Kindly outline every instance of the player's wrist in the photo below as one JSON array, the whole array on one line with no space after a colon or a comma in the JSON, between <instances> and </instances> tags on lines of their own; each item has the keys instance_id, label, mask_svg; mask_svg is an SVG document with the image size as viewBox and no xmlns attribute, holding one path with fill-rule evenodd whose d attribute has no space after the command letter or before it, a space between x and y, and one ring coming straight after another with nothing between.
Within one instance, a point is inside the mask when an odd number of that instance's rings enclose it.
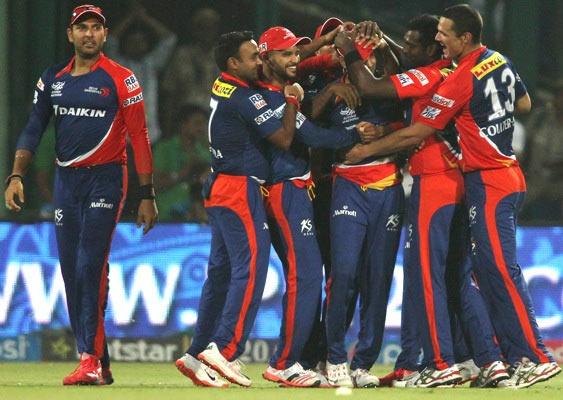
<instances>
[{"instance_id":1,"label":"player's wrist","mask_svg":"<svg viewBox=\"0 0 563 400\"><path fill-rule=\"evenodd\" d=\"M352 49L354 50L345 53L344 58L345 62L347 66L351 66L354 62L359 61L363 61L360 55L356 49Z\"/></svg>"},{"instance_id":2,"label":"player's wrist","mask_svg":"<svg viewBox=\"0 0 563 400\"><path fill-rule=\"evenodd\" d=\"M146 184L140 186L138 191L139 197L142 200L154 200L155 198L154 184Z\"/></svg>"},{"instance_id":3,"label":"player's wrist","mask_svg":"<svg viewBox=\"0 0 563 400\"><path fill-rule=\"evenodd\" d=\"M23 175L15 173L12 173L14 174L10 174L5 180L5 183L6 187L9 186L12 181L13 180L18 179L22 184L23 182Z\"/></svg>"},{"instance_id":4,"label":"player's wrist","mask_svg":"<svg viewBox=\"0 0 563 400\"><path fill-rule=\"evenodd\" d=\"M286 103L294 105L297 109L298 111L300 108L300 103L297 97L292 95L286 95L285 97Z\"/></svg>"}]
</instances>

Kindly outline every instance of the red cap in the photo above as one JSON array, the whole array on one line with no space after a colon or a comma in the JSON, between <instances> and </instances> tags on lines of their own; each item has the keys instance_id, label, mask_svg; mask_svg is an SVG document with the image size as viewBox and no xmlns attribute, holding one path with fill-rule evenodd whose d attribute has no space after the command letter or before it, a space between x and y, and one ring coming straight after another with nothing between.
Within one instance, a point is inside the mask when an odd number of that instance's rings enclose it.
<instances>
[{"instance_id":1,"label":"red cap","mask_svg":"<svg viewBox=\"0 0 563 400\"><path fill-rule=\"evenodd\" d=\"M337 28L338 26L343 25L343 21L336 17L330 17L321 25L317 27L314 36L315 39Z\"/></svg>"},{"instance_id":2,"label":"red cap","mask_svg":"<svg viewBox=\"0 0 563 400\"><path fill-rule=\"evenodd\" d=\"M74 9L71 15L70 24L68 25L73 25L82 17L86 14L91 14L101 20L104 25L106 21L101 8L90 4L84 4L86 5L81 5L75 8Z\"/></svg>"},{"instance_id":3,"label":"red cap","mask_svg":"<svg viewBox=\"0 0 563 400\"><path fill-rule=\"evenodd\" d=\"M261 56L268 51L279 50L285 50L302 43L304 44L312 42L309 37L296 37L289 29L278 26L267 29L259 38L258 48Z\"/></svg>"}]
</instances>

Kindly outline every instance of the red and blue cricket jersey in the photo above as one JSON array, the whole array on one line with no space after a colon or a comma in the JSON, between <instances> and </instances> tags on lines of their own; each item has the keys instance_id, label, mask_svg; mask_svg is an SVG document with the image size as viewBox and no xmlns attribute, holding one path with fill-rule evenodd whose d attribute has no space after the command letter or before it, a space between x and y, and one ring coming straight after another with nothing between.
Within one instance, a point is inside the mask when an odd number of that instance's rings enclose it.
<instances>
[{"instance_id":1,"label":"red and blue cricket jersey","mask_svg":"<svg viewBox=\"0 0 563 400\"><path fill-rule=\"evenodd\" d=\"M401 182L402 176L395 160L395 154L383 157L369 157L356 164L350 165L340 163L333 165L333 174L347 179L365 188L371 188L381 190L387 187L393 186ZM351 109L342 101L338 101L329 116L330 127L349 127L353 126L361 121L366 121L378 125L393 122L401 119L398 107L394 102L386 101L365 101L356 111ZM345 81L345 77L341 79Z\"/></svg>"},{"instance_id":2,"label":"red and blue cricket jersey","mask_svg":"<svg viewBox=\"0 0 563 400\"><path fill-rule=\"evenodd\" d=\"M54 115L56 156L57 167L54 187L55 227L59 257L65 289L70 322L76 340L79 353L88 353L100 358L104 368L110 365L104 329L104 318L108 289L108 260L111 238L120 215L127 188L126 157L125 146L128 133L133 147L137 172L149 175L152 171L152 156L146 124L141 86L133 73L102 54L86 74L72 76L75 59L47 69L37 82L31 115L19 138L17 148L34 152L50 119Z\"/></svg>"},{"instance_id":3,"label":"red and blue cricket jersey","mask_svg":"<svg viewBox=\"0 0 563 400\"><path fill-rule=\"evenodd\" d=\"M269 363L277 369L285 369L290 367L301 359L303 349L312 329L319 305L322 282L322 261L316 235L312 202L312 181L310 177L309 147L340 148L357 142L359 138L354 127L329 129L319 128L298 111L296 119L296 132L290 150L283 150L269 144L267 151L271 169L268 188L269 194L266 200L266 204L273 245L283 264L286 280L286 291L284 295L282 322L278 346ZM258 82L265 100L274 110L273 118L281 119L286 106L285 98L282 88L262 82Z\"/></svg>"},{"instance_id":4,"label":"red and blue cricket jersey","mask_svg":"<svg viewBox=\"0 0 563 400\"><path fill-rule=\"evenodd\" d=\"M526 94L526 88L509 59L497 52L482 46L463 57L455 71L446 78L415 120L436 129L443 129L452 119L458 132L462 156L460 162L464 175L465 193L471 232L472 255L477 278L488 308L504 356L512 364L526 357L537 363L551 362L553 358L546 349L539 331L527 285L516 259L516 215L523 201L526 189L525 182L512 148L515 102Z\"/></svg>"},{"instance_id":5,"label":"red and blue cricket jersey","mask_svg":"<svg viewBox=\"0 0 563 400\"><path fill-rule=\"evenodd\" d=\"M514 128L514 104L517 99L526 94L526 88L509 59L497 52L482 46L461 59L455 71L445 79L425 105L421 112L414 117L415 122L419 122L440 130L445 128L450 120L455 119L455 127L459 134L459 141L462 153L460 162L463 172L486 169L492 169L519 165L511 146Z\"/></svg>"},{"instance_id":6,"label":"red and blue cricket jersey","mask_svg":"<svg viewBox=\"0 0 563 400\"><path fill-rule=\"evenodd\" d=\"M412 117L420 114L428 101L432 98L437 87L451 71L451 60L438 60L431 64L418 67L390 77L398 96L401 100L412 99L412 103L409 113L408 124L412 123ZM457 138L455 132L446 130L428 137L417 147L409 157L409 173L414 176L445 171L457 167L457 157L459 153L457 149Z\"/></svg>"},{"instance_id":7,"label":"red and blue cricket jersey","mask_svg":"<svg viewBox=\"0 0 563 400\"><path fill-rule=\"evenodd\" d=\"M56 132L56 145L57 165L64 167L86 167L107 164L126 164L126 133L130 138L134 150L137 173L152 173L152 158L145 118L143 96L139 82L131 71L111 60L102 54L89 73L73 77L71 73L74 63L74 56L69 62L52 67L46 70L38 81L35 89L34 104L29 120L18 141L17 148L35 151L52 114Z\"/></svg>"}]
</instances>

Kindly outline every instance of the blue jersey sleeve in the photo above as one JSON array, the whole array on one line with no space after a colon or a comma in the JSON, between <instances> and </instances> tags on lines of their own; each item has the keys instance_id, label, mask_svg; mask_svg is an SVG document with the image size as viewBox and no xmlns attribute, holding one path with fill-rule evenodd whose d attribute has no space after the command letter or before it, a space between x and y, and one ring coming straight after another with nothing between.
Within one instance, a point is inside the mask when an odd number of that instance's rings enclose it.
<instances>
[{"instance_id":1,"label":"blue jersey sleeve","mask_svg":"<svg viewBox=\"0 0 563 400\"><path fill-rule=\"evenodd\" d=\"M302 114L298 112L297 119L297 124L296 139L310 147L317 148L324 148L337 149L359 142L359 136L355 128L355 125L348 127L326 129L317 126L310 121Z\"/></svg>"},{"instance_id":2,"label":"blue jersey sleeve","mask_svg":"<svg viewBox=\"0 0 563 400\"><path fill-rule=\"evenodd\" d=\"M52 106L50 96L50 88L51 82L49 70L46 70L36 84L33 101L33 107L27 123L20 135L17 144L17 149L25 149L34 152L38 146L42 136L49 122L52 111Z\"/></svg>"},{"instance_id":3,"label":"blue jersey sleeve","mask_svg":"<svg viewBox=\"0 0 563 400\"><path fill-rule=\"evenodd\" d=\"M237 109L247 124L263 138L266 138L282 127L281 121L275 118L275 112L272 108L266 101L261 94L255 91L247 90L239 91L236 101Z\"/></svg>"}]
</instances>

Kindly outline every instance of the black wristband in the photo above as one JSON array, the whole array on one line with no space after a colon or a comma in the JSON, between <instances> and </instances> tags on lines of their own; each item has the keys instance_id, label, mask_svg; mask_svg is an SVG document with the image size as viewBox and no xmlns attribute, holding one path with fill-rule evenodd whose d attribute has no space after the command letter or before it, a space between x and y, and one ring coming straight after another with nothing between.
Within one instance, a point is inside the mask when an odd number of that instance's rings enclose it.
<instances>
[{"instance_id":1,"label":"black wristband","mask_svg":"<svg viewBox=\"0 0 563 400\"><path fill-rule=\"evenodd\" d=\"M347 66L351 66L354 62L359 61L363 61L360 55L356 49L354 49L354 50L345 54L344 59Z\"/></svg>"},{"instance_id":2,"label":"black wristband","mask_svg":"<svg viewBox=\"0 0 563 400\"><path fill-rule=\"evenodd\" d=\"M5 181L6 186L9 186L10 183L13 178L19 178L23 183L23 176L19 174L12 174L8 176Z\"/></svg>"},{"instance_id":3,"label":"black wristband","mask_svg":"<svg viewBox=\"0 0 563 400\"><path fill-rule=\"evenodd\" d=\"M154 188L153 184L147 184L145 185L139 186L138 195L139 193L139 198L143 200L146 199L153 200L155 199Z\"/></svg>"}]
</instances>

